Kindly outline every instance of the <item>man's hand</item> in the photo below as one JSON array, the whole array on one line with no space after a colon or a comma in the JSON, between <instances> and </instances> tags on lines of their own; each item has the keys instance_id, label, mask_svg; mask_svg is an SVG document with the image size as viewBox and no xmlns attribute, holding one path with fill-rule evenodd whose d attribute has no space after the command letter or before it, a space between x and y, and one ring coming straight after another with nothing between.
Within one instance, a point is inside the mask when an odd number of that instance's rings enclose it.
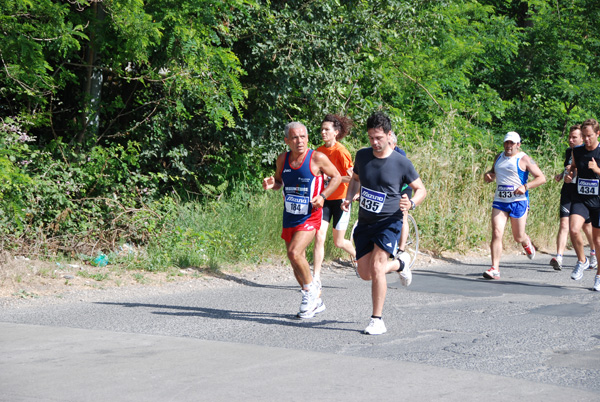
<instances>
[{"instance_id":1,"label":"man's hand","mask_svg":"<svg viewBox=\"0 0 600 402\"><path fill-rule=\"evenodd\" d=\"M272 176L271 176L264 179L262 185L265 190L271 189L274 187L275 183L275 178Z\"/></svg>"},{"instance_id":2,"label":"man's hand","mask_svg":"<svg viewBox=\"0 0 600 402\"><path fill-rule=\"evenodd\" d=\"M568 183L572 183L573 180L573 176L570 170L564 177L564 182L568 184Z\"/></svg>"},{"instance_id":3,"label":"man's hand","mask_svg":"<svg viewBox=\"0 0 600 402\"><path fill-rule=\"evenodd\" d=\"M311 200L312 207L316 209L321 208L324 206L325 199L320 194L316 196Z\"/></svg>"},{"instance_id":4,"label":"man's hand","mask_svg":"<svg viewBox=\"0 0 600 402\"><path fill-rule=\"evenodd\" d=\"M597 174L598 172L598 165L594 158L593 158L589 161L588 166L588 168L593 171L593 172Z\"/></svg>"},{"instance_id":5,"label":"man's hand","mask_svg":"<svg viewBox=\"0 0 600 402\"><path fill-rule=\"evenodd\" d=\"M528 189L526 184L518 187L514 192L515 195L522 195L526 193Z\"/></svg>"},{"instance_id":6,"label":"man's hand","mask_svg":"<svg viewBox=\"0 0 600 402\"><path fill-rule=\"evenodd\" d=\"M484 180L486 183L490 183L494 181L496 177L495 173L487 171L484 175Z\"/></svg>"},{"instance_id":7,"label":"man's hand","mask_svg":"<svg viewBox=\"0 0 600 402\"><path fill-rule=\"evenodd\" d=\"M412 205L409 198L408 198L407 194L403 194L399 203L400 209L403 211L407 211L411 209Z\"/></svg>"},{"instance_id":8,"label":"man's hand","mask_svg":"<svg viewBox=\"0 0 600 402\"><path fill-rule=\"evenodd\" d=\"M347 212L351 209L350 208L351 201L347 199L344 199L341 205L341 209L346 212Z\"/></svg>"}]
</instances>

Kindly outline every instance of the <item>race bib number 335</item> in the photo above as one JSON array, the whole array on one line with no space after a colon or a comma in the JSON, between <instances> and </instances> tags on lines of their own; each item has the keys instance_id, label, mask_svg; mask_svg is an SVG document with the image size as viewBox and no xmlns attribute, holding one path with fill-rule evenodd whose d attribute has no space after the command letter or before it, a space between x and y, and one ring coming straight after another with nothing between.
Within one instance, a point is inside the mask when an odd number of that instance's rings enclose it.
<instances>
[{"instance_id":1,"label":"race bib number 335","mask_svg":"<svg viewBox=\"0 0 600 402\"><path fill-rule=\"evenodd\" d=\"M379 213L382 211L385 201L386 197L386 193L379 192L363 187L361 189L360 203L360 207L370 212L375 213Z\"/></svg>"}]
</instances>

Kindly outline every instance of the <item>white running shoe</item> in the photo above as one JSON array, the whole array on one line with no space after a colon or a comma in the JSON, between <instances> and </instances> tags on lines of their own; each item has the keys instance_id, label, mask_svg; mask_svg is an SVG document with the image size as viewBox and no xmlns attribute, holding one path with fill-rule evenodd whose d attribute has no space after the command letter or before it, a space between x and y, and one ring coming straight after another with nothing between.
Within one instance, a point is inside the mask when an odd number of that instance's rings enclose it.
<instances>
[{"instance_id":1,"label":"white running shoe","mask_svg":"<svg viewBox=\"0 0 600 402\"><path fill-rule=\"evenodd\" d=\"M411 284L412 280L412 273L409 267L410 261L410 255L405 252L398 254L398 259L400 263L400 268L403 269L397 273L399 273L401 285L407 287Z\"/></svg>"},{"instance_id":2,"label":"white running shoe","mask_svg":"<svg viewBox=\"0 0 600 402\"><path fill-rule=\"evenodd\" d=\"M402 259L408 267L409 266L410 266L411 261L411 257L409 253L405 251L403 251L397 257L398 259Z\"/></svg>"},{"instance_id":3,"label":"white running shoe","mask_svg":"<svg viewBox=\"0 0 600 402\"><path fill-rule=\"evenodd\" d=\"M556 256L558 257L553 257L550 262L550 264L554 269L555 270L559 271L562 270L562 256Z\"/></svg>"},{"instance_id":4,"label":"white running shoe","mask_svg":"<svg viewBox=\"0 0 600 402\"><path fill-rule=\"evenodd\" d=\"M527 257L531 260L535 257L536 252L535 248L531 242L532 241L530 241L528 246L523 246L523 248L526 253Z\"/></svg>"},{"instance_id":5,"label":"white running shoe","mask_svg":"<svg viewBox=\"0 0 600 402\"><path fill-rule=\"evenodd\" d=\"M313 310L309 310L305 312L299 312L297 315L298 318L305 319L313 318L316 314L323 312L326 308L321 298L318 298L317 301L315 308Z\"/></svg>"},{"instance_id":6,"label":"white running shoe","mask_svg":"<svg viewBox=\"0 0 600 402\"><path fill-rule=\"evenodd\" d=\"M316 287L318 290L318 297L321 297L322 291L322 285L320 277L313 277L313 283Z\"/></svg>"},{"instance_id":7,"label":"white running shoe","mask_svg":"<svg viewBox=\"0 0 600 402\"><path fill-rule=\"evenodd\" d=\"M309 290L301 290L302 295L302 299L300 307L300 313L306 313L304 312L315 310L317 303L318 298L319 300L319 292L318 287L311 283Z\"/></svg>"},{"instance_id":8,"label":"white running shoe","mask_svg":"<svg viewBox=\"0 0 600 402\"><path fill-rule=\"evenodd\" d=\"M589 258L589 268L587 269L597 269L598 265L598 263L597 258L595 254L591 254Z\"/></svg>"},{"instance_id":9,"label":"white running shoe","mask_svg":"<svg viewBox=\"0 0 600 402\"><path fill-rule=\"evenodd\" d=\"M365 334L372 335L379 335L383 334L387 332L387 330L384 323L382 319L378 318L371 318L369 325L368 325L364 331Z\"/></svg>"},{"instance_id":10,"label":"white running shoe","mask_svg":"<svg viewBox=\"0 0 600 402\"><path fill-rule=\"evenodd\" d=\"M410 268L406 267L403 271L399 272L400 280L402 286L407 287L412 283L412 273Z\"/></svg>"},{"instance_id":11,"label":"white running shoe","mask_svg":"<svg viewBox=\"0 0 600 402\"><path fill-rule=\"evenodd\" d=\"M600 275L596 275L595 277L595 281L594 285L593 290L598 291L600 291Z\"/></svg>"},{"instance_id":12,"label":"white running shoe","mask_svg":"<svg viewBox=\"0 0 600 402\"><path fill-rule=\"evenodd\" d=\"M483 273L483 277L487 279L500 279L500 274L498 269L494 267L492 267Z\"/></svg>"},{"instance_id":13,"label":"white running shoe","mask_svg":"<svg viewBox=\"0 0 600 402\"><path fill-rule=\"evenodd\" d=\"M589 261L586 257L586 259L584 263L577 261L576 265L572 272L571 276L571 280L572 279L577 281L582 279L583 275L583 271L587 269L589 266Z\"/></svg>"}]
</instances>

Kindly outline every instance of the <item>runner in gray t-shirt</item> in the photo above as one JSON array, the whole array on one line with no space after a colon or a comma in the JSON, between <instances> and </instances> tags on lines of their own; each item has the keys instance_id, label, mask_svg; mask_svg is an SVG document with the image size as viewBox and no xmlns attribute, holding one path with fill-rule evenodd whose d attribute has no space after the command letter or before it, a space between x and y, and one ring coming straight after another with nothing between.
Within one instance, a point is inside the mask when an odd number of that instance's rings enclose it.
<instances>
[{"instance_id":1,"label":"runner in gray t-shirt","mask_svg":"<svg viewBox=\"0 0 600 402\"><path fill-rule=\"evenodd\" d=\"M360 197L359 224L376 222L393 217L400 221L403 217L403 212L399 207L404 184L409 184L418 179L419 176L410 160L397 152L393 152L385 158L379 158L374 155L373 148L366 148L358 151L356 155L354 171L360 178L361 188ZM389 172L399 172L393 175Z\"/></svg>"},{"instance_id":2,"label":"runner in gray t-shirt","mask_svg":"<svg viewBox=\"0 0 600 402\"><path fill-rule=\"evenodd\" d=\"M354 235L358 264L357 271L362 279L372 281L373 312L369 324L364 333L374 335L384 334L387 330L381 317L387 289L386 273L399 272L402 285L407 287L413 278L405 260L405 254L399 254L400 258L389 261L396 253L402 225L403 212L413 208L421 203L426 196L426 189L410 161L396 152L390 145L391 122L388 117L381 113L374 113L367 121L367 130L371 147L358 151L353 174L342 208L347 210L354 196L360 187L359 219ZM406 183L414 190L413 199L401 194L402 185Z\"/></svg>"}]
</instances>

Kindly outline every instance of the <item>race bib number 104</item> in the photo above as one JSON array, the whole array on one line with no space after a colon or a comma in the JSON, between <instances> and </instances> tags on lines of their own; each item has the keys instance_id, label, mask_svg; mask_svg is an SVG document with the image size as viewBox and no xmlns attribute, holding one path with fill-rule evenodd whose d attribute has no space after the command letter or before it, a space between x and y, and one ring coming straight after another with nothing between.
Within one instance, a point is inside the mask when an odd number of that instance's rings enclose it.
<instances>
[{"instance_id":1,"label":"race bib number 104","mask_svg":"<svg viewBox=\"0 0 600 402\"><path fill-rule=\"evenodd\" d=\"M379 213L382 211L385 201L386 197L386 193L379 192L363 187L361 189L360 203L360 207L370 212L375 213Z\"/></svg>"}]
</instances>

